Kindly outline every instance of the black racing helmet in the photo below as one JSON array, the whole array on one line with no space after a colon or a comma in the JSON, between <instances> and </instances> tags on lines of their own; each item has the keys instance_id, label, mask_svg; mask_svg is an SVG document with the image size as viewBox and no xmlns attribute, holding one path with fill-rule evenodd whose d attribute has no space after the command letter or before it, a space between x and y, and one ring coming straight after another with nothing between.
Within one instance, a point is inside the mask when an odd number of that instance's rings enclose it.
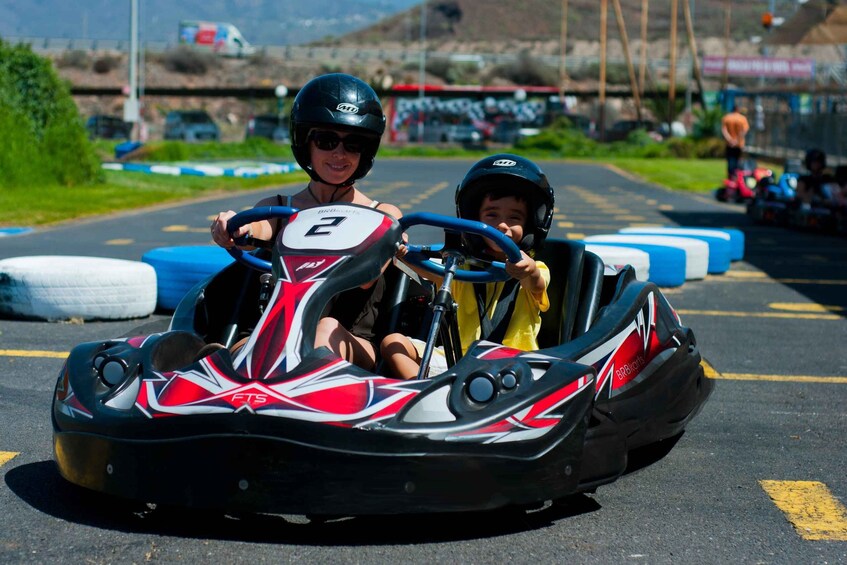
<instances>
[{"instance_id":1,"label":"black racing helmet","mask_svg":"<svg viewBox=\"0 0 847 565\"><path fill-rule=\"evenodd\" d=\"M508 194L513 189L516 196L523 198L527 201L528 215L524 236L519 246L524 251L538 250L542 247L551 226L554 207L554 192L541 168L530 160L517 155L503 153L484 158L473 165L457 188L455 197L457 217L478 220L480 207L484 196L493 190L501 196Z\"/></svg>"},{"instance_id":2,"label":"black racing helmet","mask_svg":"<svg viewBox=\"0 0 847 565\"><path fill-rule=\"evenodd\" d=\"M292 151L297 162L315 181L323 182L311 166L309 144L309 132L316 127L348 131L362 135L372 140L362 151L359 166L349 178L338 186L348 186L366 175L371 168L385 128L386 120L377 94L367 83L351 75L339 73L333 73L316 77L302 87L295 98L291 112L289 125Z\"/></svg>"},{"instance_id":3,"label":"black racing helmet","mask_svg":"<svg viewBox=\"0 0 847 565\"><path fill-rule=\"evenodd\" d=\"M811 163L816 162L821 163L823 169L826 167L826 155L821 149L814 148L807 151L804 158L804 164L807 169L811 171Z\"/></svg>"}]
</instances>

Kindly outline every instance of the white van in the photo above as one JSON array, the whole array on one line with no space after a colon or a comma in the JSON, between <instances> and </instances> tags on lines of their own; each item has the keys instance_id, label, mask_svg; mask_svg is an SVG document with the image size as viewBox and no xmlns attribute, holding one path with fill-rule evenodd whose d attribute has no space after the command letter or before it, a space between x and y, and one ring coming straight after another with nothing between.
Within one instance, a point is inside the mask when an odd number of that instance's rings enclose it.
<instances>
[{"instance_id":1,"label":"white van","mask_svg":"<svg viewBox=\"0 0 847 565\"><path fill-rule=\"evenodd\" d=\"M181 21L179 25L179 43L201 49L208 50L221 55L238 57L255 54L255 48L246 41L239 30L233 24L218 22L194 21Z\"/></svg>"}]
</instances>

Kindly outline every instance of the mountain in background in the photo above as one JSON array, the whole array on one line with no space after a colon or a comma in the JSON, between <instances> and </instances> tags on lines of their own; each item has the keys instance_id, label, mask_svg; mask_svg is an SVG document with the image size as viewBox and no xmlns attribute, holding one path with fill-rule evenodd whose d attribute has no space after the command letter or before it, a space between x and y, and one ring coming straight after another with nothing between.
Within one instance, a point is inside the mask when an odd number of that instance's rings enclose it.
<instances>
[{"instance_id":1,"label":"mountain in background","mask_svg":"<svg viewBox=\"0 0 847 565\"><path fill-rule=\"evenodd\" d=\"M421 0L351 0L344 2L336 0L174 0L139 0L139 31L141 40L176 43L178 38L178 24L180 20L201 20L229 22L235 25L249 42L256 45L289 45L305 43L333 36L338 36L366 27L417 4ZM35 37L81 39L126 39L129 35L130 0L0 0L0 37Z\"/></svg>"},{"instance_id":2,"label":"mountain in background","mask_svg":"<svg viewBox=\"0 0 847 565\"><path fill-rule=\"evenodd\" d=\"M248 41L255 45L291 45L330 40L341 43L390 41L408 43L417 41L420 31L420 0L180 0L139 0L141 40L177 43L178 22L184 18L228 22L237 26ZM559 40L561 24L561 2L557 0L427 0L427 39L448 39L459 42L526 40ZM126 39L129 34L130 0L0 0L0 37L38 37L80 39ZM761 17L773 1L776 15L789 19L799 6L797 0L736 0L732 3L731 34L736 41L767 33L761 27ZM725 0L679 0L680 36L684 34L682 4L687 1L693 10L695 33L698 37L720 37L724 35ZM569 0L568 40L599 40L599 0ZM649 40L667 38L670 18L670 1L654 0L649 3ZM641 0L621 0L630 39L640 36ZM609 2L609 37L617 37L614 13Z\"/></svg>"}]
</instances>

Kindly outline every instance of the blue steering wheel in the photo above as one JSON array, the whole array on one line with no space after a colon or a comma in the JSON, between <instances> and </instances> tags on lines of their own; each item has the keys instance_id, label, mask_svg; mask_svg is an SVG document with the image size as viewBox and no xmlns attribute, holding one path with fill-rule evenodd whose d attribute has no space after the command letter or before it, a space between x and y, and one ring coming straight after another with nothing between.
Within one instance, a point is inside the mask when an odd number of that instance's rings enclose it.
<instances>
[{"instance_id":1,"label":"blue steering wheel","mask_svg":"<svg viewBox=\"0 0 847 565\"><path fill-rule=\"evenodd\" d=\"M278 218L286 219L300 210L299 209L285 206L263 206L240 212L227 221L227 230L231 237L238 229L247 224L257 221L274 219ZM264 272L271 272L272 266L270 262L235 247L226 250L235 260L251 268ZM245 238L232 238L238 243Z\"/></svg>"},{"instance_id":2,"label":"blue steering wheel","mask_svg":"<svg viewBox=\"0 0 847 565\"><path fill-rule=\"evenodd\" d=\"M522 255L518 247L512 240L496 229L481 222L451 217L425 212L420 212L407 215L400 218L399 222L404 231L415 225L425 225L444 228L445 230L460 233L470 233L484 237L491 241L505 253L509 261L515 263L522 259ZM506 273L504 263L494 261L487 265L484 270L474 271L462 269L455 271L454 279L469 282L491 282L507 280L511 277ZM408 254L403 258L408 262L427 271L443 277L445 273L444 266L429 259L422 253L423 247L416 245L408 245Z\"/></svg>"}]
</instances>

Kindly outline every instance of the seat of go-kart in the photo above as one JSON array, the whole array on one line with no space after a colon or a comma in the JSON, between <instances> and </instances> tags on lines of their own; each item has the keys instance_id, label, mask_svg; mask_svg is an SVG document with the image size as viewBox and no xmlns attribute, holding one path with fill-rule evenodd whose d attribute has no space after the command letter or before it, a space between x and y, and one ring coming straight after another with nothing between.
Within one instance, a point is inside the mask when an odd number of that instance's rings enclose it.
<instances>
[{"instance_id":1,"label":"seat of go-kart","mask_svg":"<svg viewBox=\"0 0 847 565\"><path fill-rule=\"evenodd\" d=\"M536 255L536 259L544 262L550 270L551 280L547 290L550 306L548 311L541 314L542 323L538 338L539 347L544 348L551 347L572 340L588 331L596 318L600 307L603 288L604 266L602 259L593 253L586 251L584 243L548 237L544 246Z\"/></svg>"}]
</instances>

